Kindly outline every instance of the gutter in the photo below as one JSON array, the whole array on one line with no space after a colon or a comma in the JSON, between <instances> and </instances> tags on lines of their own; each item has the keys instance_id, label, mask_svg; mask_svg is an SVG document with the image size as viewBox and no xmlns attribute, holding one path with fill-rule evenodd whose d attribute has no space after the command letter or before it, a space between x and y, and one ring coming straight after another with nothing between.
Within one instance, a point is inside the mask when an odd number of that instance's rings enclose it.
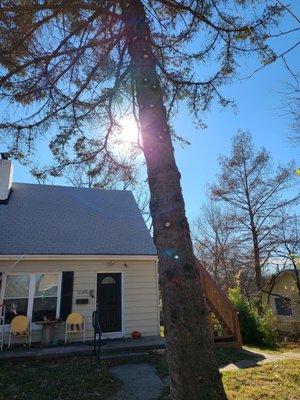
<instances>
[{"instance_id":1,"label":"gutter","mask_svg":"<svg viewBox=\"0 0 300 400\"><path fill-rule=\"evenodd\" d=\"M17 260L10 268L14 268L17 263L22 260L82 260L114 260L118 261L143 260L152 260L156 261L158 259L157 255L71 255L61 254L63 255L57 254L58 255L53 254L47 255L48 254L42 255L32 254L17 255L9 254L5 255L5 254L0 255L0 259L5 261L10 260Z\"/></svg>"}]
</instances>

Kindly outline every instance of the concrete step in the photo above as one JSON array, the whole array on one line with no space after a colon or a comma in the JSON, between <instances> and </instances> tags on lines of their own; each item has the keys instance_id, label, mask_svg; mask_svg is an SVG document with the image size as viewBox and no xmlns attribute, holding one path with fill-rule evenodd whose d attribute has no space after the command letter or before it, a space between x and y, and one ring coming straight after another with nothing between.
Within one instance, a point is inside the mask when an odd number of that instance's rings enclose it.
<instances>
[{"instance_id":1,"label":"concrete step","mask_svg":"<svg viewBox=\"0 0 300 400\"><path fill-rule=\"evenodd\" d=\"M214 342L217 343L227 342L231 342L236 340L234 336L233 335L230 335L226 336L218 336L214 337Z\"/></svg>"},{"instance_id":2,"label":"concrete step","mask_svg":"<svg viewBox=\"0 0 300 400\"><path fill-rule=\"evenodd\" d=\"M112 342L104 340L101 344L101 350L102 354L116 354L125 353L123 354L135 352L137 353L140 352L147 352L152 350L156 350L165 349L165 345L164 341L151 343L135 341L127 341L124 347L124 342L120 341L119 346L117 341ZM93 342L88 343L93 349Z\"/></svg>"},{"instance_id":3,"label":"concrete step","mask_svg":"<svg viewBox=\"0 0 300 400\"><path fill-rule=\"evenodd\" d=\"M215 337L214 340L214 346L217 347L235 348L240 349L241 347L234 336L230 335L231 336L223 336Z\"/></svg>"},{"instance_id":4,"label":"concrete step","mask_svg":"<svg viewBox=\"0 0 300 400\"><path fill-rule=\"evenodd\" d=\"M111 364L131 363L144 362L150 361L152 357L150 353L146 352L132 352L130 353L106 354L102 354L100 357L101 362L102 361L108 362ZM96 361L96 357L95 355L95 359Z\"/></svg>"},{"instance_id":5,"label":"concrete step","mask_svg":"<svg viewBox=\"0 0 300 400\"><path fill-rule=\"evenodd\" d=\"M86 343L70 343L66 345L61 345L44 348L37 346L33 346L29 348L19 347L13 348L9 350L6 349L0 353L0 362L6 360L46 359L45 358L50 359L77 356L93 356L93 341ZM101 346L101 357L107 359L120 358L132 357L138 354L142 357L152 351L166 348L163 340L160 338L144 338L146 339L134 341L126 339L126 340L105 341Z\"/></svg>"},{"instance_id":6,"label":"concrete step","mask_svg":"<svg viewBox=\"0 0 300 400\"><path fill-rule=\"evenodd\" d=\"M87 357L91 357L91 359L96 361L96 355L94 355L92 349L90 348L85 349L85 350L74 347L67 350L69 351L58 351L52 352L48 351L38 352L33 352L29 350L21 352L5 352L1 354L2 356L0 362L11 361L26 361L30 359L40 360L45 359L49 359L64 358L78 356ZM122 352L110 354L100 352L100 360L112 363L132 362L149 361L153 357L150 352L143 351Z\"/></svg>"}]
</instances>

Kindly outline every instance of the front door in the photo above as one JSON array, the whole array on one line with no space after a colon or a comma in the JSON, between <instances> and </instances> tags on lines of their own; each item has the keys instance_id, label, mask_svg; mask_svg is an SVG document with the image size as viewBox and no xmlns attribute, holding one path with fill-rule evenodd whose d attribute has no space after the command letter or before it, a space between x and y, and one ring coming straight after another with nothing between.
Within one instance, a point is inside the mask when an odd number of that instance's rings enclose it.
<instances>
[{"instance_id":1,"label":"front door","mask_svg":"<svg viewBox=\"0 0 300 400\"><path fill-rule=\"evenodd\" d=\"M121 273L98 273L97 276L97 309L100 310L100 319L101 329L103 333L112 332L122 332L122 313L121 290Z\"/></svg>"}]
</instances>

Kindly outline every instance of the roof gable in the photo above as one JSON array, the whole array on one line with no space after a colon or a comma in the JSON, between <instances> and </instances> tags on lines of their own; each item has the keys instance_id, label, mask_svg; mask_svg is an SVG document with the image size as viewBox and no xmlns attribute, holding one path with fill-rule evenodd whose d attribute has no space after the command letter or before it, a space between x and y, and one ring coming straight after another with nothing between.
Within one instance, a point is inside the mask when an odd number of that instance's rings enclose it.
<instances>
[{"instance_id":1,"label":"roof gable","mask_svg":"<svg viewBox=\"0 0 300 400\"><path fill-rule=\"evenodd\" d=\"M45 185L14 183L13 190L8 203L0 205L0 254L32 254L113 255L155 255L156 251L151 237L135 201L131 191L91 189Z\"/></svg>"}]
</instances>

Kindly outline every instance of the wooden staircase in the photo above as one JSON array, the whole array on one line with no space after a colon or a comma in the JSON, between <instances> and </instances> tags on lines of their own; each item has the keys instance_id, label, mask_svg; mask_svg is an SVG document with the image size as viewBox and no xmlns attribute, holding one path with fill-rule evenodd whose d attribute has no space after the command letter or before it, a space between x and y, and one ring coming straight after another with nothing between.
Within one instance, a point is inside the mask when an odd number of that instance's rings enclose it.
<instances>
[{"instance_id":1,"label":"wooden staircase","mask_svg":"<svg viewBox=\"0 0 300 400\"><path fill-rule=\"evenodd\" d=\"M238 312L234 305L230 302L228 298L219 286L200 263L197 263L198 270L204 293L208 308L210 312L210 319L211 331L214 338L215 345L218 346L241 348L242 344L240 329L238 318ZM215 322L216 318L219 323L219 333L217 336L215 329Z\"/></svg>"}]
</instances>

